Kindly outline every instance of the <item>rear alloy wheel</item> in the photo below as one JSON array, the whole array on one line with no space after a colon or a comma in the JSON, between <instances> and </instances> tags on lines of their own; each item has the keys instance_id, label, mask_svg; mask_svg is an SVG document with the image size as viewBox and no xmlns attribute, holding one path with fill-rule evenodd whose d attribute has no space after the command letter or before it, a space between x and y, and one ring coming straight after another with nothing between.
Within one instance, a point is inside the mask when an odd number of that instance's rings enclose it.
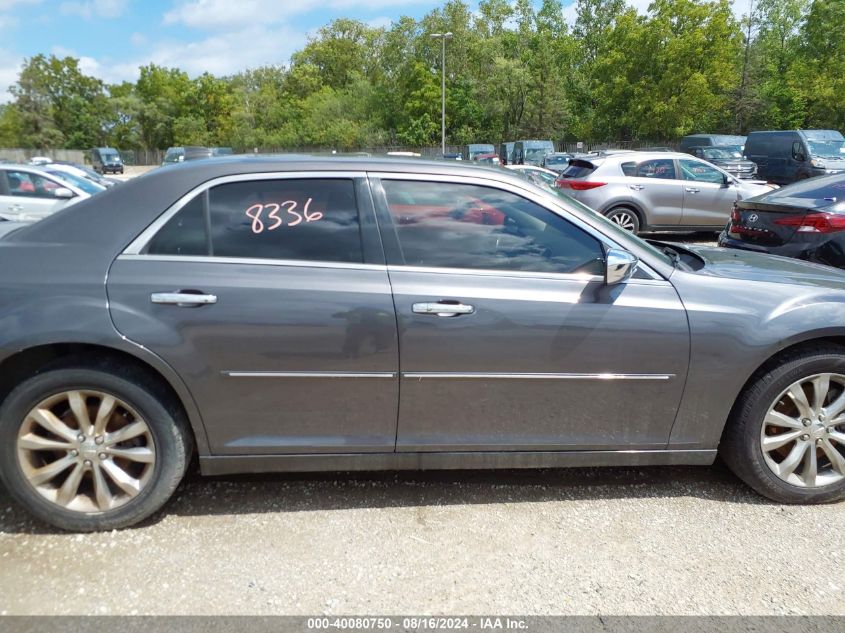
<instances>
[{"instance_id":1,"label":"rear alloy wheel","mask_svg":"<svg viewBox=\"0 0 845 633\"><path fill-rule=\"evenodd\" d=\"M124 527L142 520L160 508L172 494L184 474L192 448L192 439L180 412L171 413L160 399L154 386L145 384L143 376L125 375L123 370L108 371L80 367L46 371L20 384L6 399L0 412L0 476L13 497L39 518L65 530L90 531Z\"/></svg>"},{"instance_id":2,"label":"rear alloy wheel","mask_svg":"<svg viewBox=\"0 0 845 633\"><path fill-rule=\"evenodd\" d=\"M638 233L640 229L640 223L637 214L633 211L624 207L617 207L606 212L606 217L621 228L634 234Z\"/></svg>"},{"instance_id":3,"label":"rear alloy wheel","mask_svg":"<svg viewBox=\"0 0 845 633\"><path fill-rule=\"evenodd\" d=\"M44 498L66 509L82 512L104 512L121 507L139 495L149 482L155 467L155 444L148 425L126 402L104 392L75 390L60 392L42 401L28 413L18 433L17 444L19 465L29 484Z\"/></svg>"},{"instance_id":4,"label":"rear alloy wheel","mask_svg":"<svg viewBox=\"0 0 845 633\"><path fill-rule=\"evenodd\" d=\"M817 345L792 352L755 377L737 402L723 437L720 452L723 459L739 477L763 495L781 503L821 503L845 499L845 349L830 345Z\"/></svg>"}]
</instances>

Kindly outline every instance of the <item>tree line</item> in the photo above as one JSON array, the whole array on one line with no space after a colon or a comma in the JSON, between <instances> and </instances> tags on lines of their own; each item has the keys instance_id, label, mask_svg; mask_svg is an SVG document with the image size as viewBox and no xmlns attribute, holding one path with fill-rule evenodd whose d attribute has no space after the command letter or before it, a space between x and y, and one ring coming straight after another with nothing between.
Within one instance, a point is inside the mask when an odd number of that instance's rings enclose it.
<instances>
[{"instance_id":1,"label":"tree line","mask_svg":"<svg viewBox=\"0 0 845 633\"><path fill-rule=\"evenodd\" d=\"M350 19L338 19L320 29L287 65L268 65L220 78L207 73L192 79L183 71L151 64L140 68L138 81L110 85L83 73L76 58L39 55L26 59L11 90L12 100L0 108L0 147L84 149L105 144L124 149L154 149L177 145L231 146L238 149L329 148L341 150L398 145L419 147L438 144L440 132L440 43L429 34L451 30L453 37L447 44L447 140L452 144L534 138L562 140L672 140L692 132L744 133L754 129L807 128L845 129L845 0L735 0L749 5L743 18L737 18L728 0L653 0L646 14L639 14L623 0L576 0L574 25L568 25L560 0L482 0L474 14L462 0L451 0L418 20L406 16L381 29Z\"/></svg>"}]
</instances>

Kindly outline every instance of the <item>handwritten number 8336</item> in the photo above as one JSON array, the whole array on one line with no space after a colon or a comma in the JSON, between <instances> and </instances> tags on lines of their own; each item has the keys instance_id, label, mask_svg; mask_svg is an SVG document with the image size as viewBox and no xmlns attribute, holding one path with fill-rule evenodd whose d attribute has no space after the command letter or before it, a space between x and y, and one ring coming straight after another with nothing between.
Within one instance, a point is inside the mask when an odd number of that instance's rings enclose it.
<instances>
[{"instance_id":1,"label":"handwritten number 8336","mask_svg":"<svg viewBox=\"0 0 845 633\"><path fill-rule=\"evenodd\" d=\"M305 222L314 222L323 218L323 214L316 211L312 212L308 211L313 198L308 198L303 205L301 212L296 210L298 202L291 200L278 203L255 204L249 207L244 213L253 221L251 226L253 233L259 234L265 231L272 231L283 226L293 227ZM266 224L262 217L266 210ZM284 213L287 219L287 223L280 213Z\"/></svg>"}]
</instances>

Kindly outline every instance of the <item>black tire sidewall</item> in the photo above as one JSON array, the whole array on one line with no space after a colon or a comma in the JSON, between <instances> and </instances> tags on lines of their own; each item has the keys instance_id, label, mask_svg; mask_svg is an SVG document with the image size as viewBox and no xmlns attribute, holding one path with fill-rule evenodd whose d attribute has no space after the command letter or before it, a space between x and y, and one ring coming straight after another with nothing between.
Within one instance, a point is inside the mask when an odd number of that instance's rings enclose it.
<instances>
[{"instance_id":1,"label":"black tire sidewall","mask_svg":"<svg viewBox=\"0 0 845 633\"><path fill-rule=\"evenodd\" d=\"M159 400L141 385L111 373L87 368L67 368L44 372L22 383L11 392L0 408L0 478L13 498L40 519L62 529L77 531L91 531L124 527L144 519L161 507L172 494L185 469L189 451L184 429ZM17 435L27 413L42 400L53 394L74 389L103 391L124 401L136 411L148 425L155 445L156 459L152 476L138 496L119 508L99 514L87 514L66 510L44 498L26 480L18 464L17 447Z\"/></svg>"},{"instance_id":2,"label":"black tire sidewall","mask_svg":"<svg viewBox=\"0 0 845 633\"><path fill-rule=\"evenodd\" d=\"M729 447L726 461L738 475L756 490L765 496L784 503L823 503L836 501L845 498L845 480L822 487L804 488L789 483L779 478L765 462L761 444L761 431L765 416L777 397L788 387L795 382L815 374L830 373L845 375L845 355L826 353L805 356L782 365L768 374L768 380L761 379L752 387L740 412L741 426L738 445ZM738 460L745 460L744 465Z\"/></svg>"}]
</instances>

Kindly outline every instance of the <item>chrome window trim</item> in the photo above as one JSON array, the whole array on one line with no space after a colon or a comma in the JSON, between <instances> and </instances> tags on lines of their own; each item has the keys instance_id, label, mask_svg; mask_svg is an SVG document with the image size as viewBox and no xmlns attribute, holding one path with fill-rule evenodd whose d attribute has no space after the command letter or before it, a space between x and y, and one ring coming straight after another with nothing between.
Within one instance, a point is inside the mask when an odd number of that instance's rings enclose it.
<instances>
[{"instance_id":1,"label":"chrome window trim","mask_svg":"<svg viewBox=\"0 0 845 633\"><path fill-rule=\"evenodd\" d=\"M382 271L387 271L386 265L358 263L322 261L273 259L263 258L240 258L209 256L185 255L187 256L173 255L121 254L116 258L121 261L148 261L194 263L241 265L255 265L309 268L338 269Z\"/></svg>"},{"instance_id":2,"label":"chrome window trim","mask_svg":"<svg viewBox=\"0 0 845 633\"><path fill-rule=\"evenodd\" d=\"M229 377L236 378L357 378L363 378L392 379L397 377L396 372L290 372L263 371L224 371L223 374Z\"/></svg>"},{"instance_id":3,"label":"chrome window trim","mask_svg":"<svg viewBox=\"0 0 845 633\"><path fill-rule=\"evenodd\" d=\"M506 373L484 372L401 372L402 378L422 380L423 379L467 379L544 380L652 380L662 381L671 380L676 374L645 374L607 373Z\"/></svg>"},{"instance_id":4,"label":"chrome window trim","mask_svg":"<svg viewBox=\"0 0 845 633\"><path fill-rule=\"evenodd\" d=\"M489 176L469 176L390 172L370 172L367 176L382 180L407 180L476 185L498 189L523 197L570 222L598 241L606 248L623 248L620 244L581 220L562 204L553 198L539 195L531 189L524 187L522 182L513 182L502 180L497 180ZM640 259L637 267L648 275L651 279L663 281L665 280ZM427 267L429 271L440 271L448 269L431 267ZM570 278L578 273L556 273L560 275L565 275ZM416 267L395 266L399 269L420 268ZM465 269L475 271L483 271L487 269ZM548 273L537 273L534 275L543 275ZM504 271L495 271L501 275Z\"/></svg>"},{"instance_id":5,"label":"chrome window trim","mask_svg":"<svg viewBox=\"0 0 845 633\"><path fill-rule=\"evenodd\" d=\"M433 273L440 273L450 275L463 275L493 277L508 277L576 281L587 283L599 281L603 282L603 276L583 273L565 273L518 271L483 269L413 266L387 265L388 272Z\"/></svg>"},{"instance_id":6,"label":"chrome window trim","mask_svg":"<svg viewBox=\"0 0 845 633\"><path fill-rule=\"evenodd\" d=\"M165 224L196 196L218 185L249 181L300 179L343 179L366 178L366 172L360 171L286 171L282 172L266 172L248 173L224 176L207 181L195 187L180 198L160 215L125 248L122 254L127 255L144 255L142 251Z\"/></svg>"}]
</instances>

